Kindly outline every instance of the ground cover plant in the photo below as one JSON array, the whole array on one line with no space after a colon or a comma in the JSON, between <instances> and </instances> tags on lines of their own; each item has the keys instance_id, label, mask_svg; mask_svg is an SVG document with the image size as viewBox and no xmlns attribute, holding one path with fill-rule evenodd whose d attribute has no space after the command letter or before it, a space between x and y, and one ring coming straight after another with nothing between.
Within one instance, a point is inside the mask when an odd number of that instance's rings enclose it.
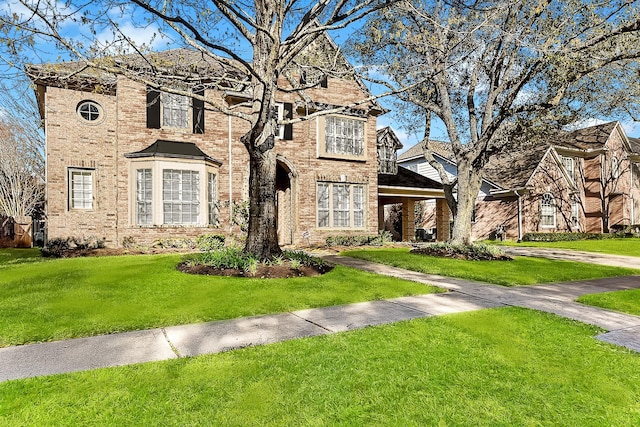
<instances>
[{"instance_id":1,"label":"ground cover plant","mask_svg":"<svg viewBox=\"0 0 640 427\"><path fill-rule=\"evenodd\" d=\"M120 426L159 425L364 426L551 425L574 426L628 426L640 424L640 358L637 353L595 340L597 328L536 311L514 308L502 308L415 320L327 336L303 339L207 356L0 383L0 425L116 425Z\"/></svg>"},{"instance_id":2,"label":"ground cover plant","mask_svg":"<svg viewBox=\"0 0 640 427\"><path fill-rule=\"evenodd\" d=\"M640 316L640 289L632 289L634 290L629 290L609 292L585 295L580 297L577 301L584 304L595 306L615 311L617 311Z\"/></svg>"},{"instance_id":3,"label":"ground cover plant","mask_svg":"<svg viewBox=\"0 0 640 427\"><path fill-rule=\"evenodd\" d=\"M412 282L375 275L339 266L323 276L286 279L271 279L201 276L182 273L175 268L182 258L180 254L50 259L37 263L6 265L0 269L0 347L38 341L45 341L156 327L225 319L395 297L436 292L435 288Z\"/></svg>"},{"instance_id":4,"label":"ground cover plant","mask_svg":"<svg viewBox=\"0 0 640 427\"><path fill-rule=\"evenodd\" d=\"M410 270L439 275L448 276L508 286L538 284L640 274L640 270L581 263L526 257L516 257L511 261L506 262L498 261L472 261L412 254L408 248L386 248L378 249L349 250L341 253L342 255L390 265Z\"/></svg>"},{"instance_id":5,"label":"ground cover plant","mask_svg":"<svg viewBox=\"0 0 640 427\"><path fill-rule=\"evenodd\" d=\"M604 253L617 255L632 256L640 257L640 239L634 238L611 238L613 239L597 240L558 241L556 242L523 242L505 241L501 242L488 241L487 243L499 245L522 247L541 247L565 249L569 249L582 251Z\"/></svg>"}]
</instances>

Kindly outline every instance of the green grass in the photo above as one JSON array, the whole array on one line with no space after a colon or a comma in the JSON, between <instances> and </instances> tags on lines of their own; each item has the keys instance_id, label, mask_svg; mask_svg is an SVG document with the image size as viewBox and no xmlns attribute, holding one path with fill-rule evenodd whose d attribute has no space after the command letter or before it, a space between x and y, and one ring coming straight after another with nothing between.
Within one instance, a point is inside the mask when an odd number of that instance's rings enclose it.
<instances>
[{"instance_id":1,"label":"green grass","mask_svg":"<svg viewBox=\"0 0 640 427\"><path fill-rule=\"evenodd\" d=\"M590 305L612 310L640 316L640 289L617 291L594 294L585 295L579 298L577 301L584 304Z\"/></svg>"},{"instance_id":2,"label":"green grass","mask_svg":"<svg viewBox=\"0 0 640 427\"><path fill-rule=\"evenodd\" d=\"M172 325L185 324L325 306L435 292L435 288L416 283L362 272L339 266L321 277L285 279L256 279L200 276L185 274L176 270L180 255L155 255L64 259L48 260L37 263L6 265L0 268L0 347L40 341L45 341Z\"/></svg>"},{"instance_id":3,"label":"green grass","mask_svg":"<svg viewBox=\"0 0 640 427\"><path fill-rule=\"evenodd\" d=\"M541 247L565 249L569 249L590 252L604 253L618 255L631 256L640 257L640 239L636 238L620 238L616 239L590 240L554 242L523 242L519 243L511 241L498 242L492 241L486 241L485 243L508 246L523 247Z\"/></svg>"},{"instance_id":4,"label":"green grass","mask_svg":"<svg viewBox=\"0 0 640 427\"><path fill-rule=\"evenodd\" d=\"M507 286L538 284L640 274L640 270L537 258L525 257L517 257L512 261L470 261L410 254L408 248L388 248L384 249L366 249L344 251L342 255L373 261L415 271L490 283Z\"/></svg>"},{"instance_id":5,"label":"green grass","mask_svg":"<svg viewBox=\"0 0 640 427\"><path fill-rule=\"evenodd\" d=\"M175 425L264 426L549 426L640 426L640 359L639 354L592 339L598 329L548 314L517 308L502 308L416 320L322 337L297 340L208 356L0 383L0 425L103 426Z\"/></svg>"},{"instance_id":6,"label":"green grass","mask_svg":"<svg viewBox=\"0 0 640 427\"><path fill-rule=\"evenodd\" d=\"M35 262L39 262L43 260L41 256L39 248L22 249L6 248L0 248L0 268L5 266L9 266L24 263Z\"/></svg>"}]
</instances>

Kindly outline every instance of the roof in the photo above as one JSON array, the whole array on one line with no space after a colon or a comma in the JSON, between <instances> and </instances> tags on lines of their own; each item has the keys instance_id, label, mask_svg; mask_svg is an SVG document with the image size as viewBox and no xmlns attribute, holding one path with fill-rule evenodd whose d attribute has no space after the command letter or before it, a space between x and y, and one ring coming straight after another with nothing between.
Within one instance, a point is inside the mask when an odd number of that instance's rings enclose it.
<instances>
[{"instance_id":1,"label":"roof","mask_svg":"<svg viewBox=\"0 0 640 427\"><path fill-rule=\"evenodd\" d=\"M429 144L434 154L438 155L443 158L450 161L455 162L450 143L434 140L430 140ZM398 161L404 161L413 159L423 157L423 148L426 142L422 141L407 150L398 157Z\"/></svg>"},{"instance_id":2,"label":"roof","mask_svg":"<svg viewBox=\"0 0 640 427\"><path fill-rule=\"evenodd\" d=\"M505 153L492 157L484 169L484 179L499 186L504 189L511 189L524 188L542 160L546 152L550 147L575 149L588 151L600 149L604 146L619 123L615 121L560 134L548 142L517 147ZM437 141L429 141L434 153L455 164L455 159L449 143ZM422 157L424 141L415 145L398 157L398 162ZM640 138L628 138L633 154L640 154Z\"/></svg>"},{"instance_id":3,"label":"roof","mask_svg":"<svg viewBox=\"0 0 640 427\"><path fill-rule=\"evenodd\" d=\"M385 139L390 139L393 143L393 145L397 151L397 149L402 149L403 145L395 133L391 128L388 126L377 130L377 144L380 145L384 142Z\"/></svg>"},{"instance_id":4,"label":"roof","mask_svg":"<svg viewBox=\"0 0 640 427\"><path fill-rule=\"evenodd\" d=\"M398 172L396 175L378 174L378 185L381 186L399 187L425 189L443 189L443 185L436 181L426 177L416 172L414 172L401 166L398 166Z\"/></svg>"},{"instance_id":5,"label":"roof","mask_svg":"<svg viewBox=\"0 0 640 427\"><path fill-rule=\"evenodd\" d=\"M125 154L125 158L144 158L151 157L176 158L200 160L211 162L221 165L221 161L212 158L206 154L194 143L163 140L158 140L141 151Z\"/></svg>"},{"instance_id":6,"label":"roof","mask_svg":"<svg viewBox=\"0 0 640 427\"><path fill-rule=\"evenodd\" d=\"M568 148L576 148L582 150L592 150L602 148L607 142L618 123L619 122L615 121L584 128L573 131L560 136L558 140L552 142L556 145Z\"/></svg>"},{"instance_id":7,"label":"roof","mask_svg":"<svg viewBox=\"0 0 640 427\"><path fill-rule=\"evenodd\" d=\"M546 153L550 149L550 144L536 144L521 148L517 150L501 154L491 158L484 170L484 178L498 185L504 189L516 189L525 187Z\"/></svg>"}]
</instances>

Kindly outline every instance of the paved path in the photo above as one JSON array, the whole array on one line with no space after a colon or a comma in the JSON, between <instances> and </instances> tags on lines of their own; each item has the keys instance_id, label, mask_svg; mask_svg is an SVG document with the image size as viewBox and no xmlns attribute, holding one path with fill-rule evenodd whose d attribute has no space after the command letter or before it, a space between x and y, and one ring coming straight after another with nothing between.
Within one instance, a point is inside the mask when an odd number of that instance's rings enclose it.
<instances>
[{"instance_id":1,"label":"paved path","mask_svg":"<svg viewBox=\"0 0 640 427\"><path fill-rule=\"evenodd\" d=\"M294 312L148 330L5 348L0 348L0 381L176 358L221 352L234 349L332 333L399 321L501 306L520 306L549 312L599 326L608 331L596 338L640 351L640 317L622 314L575 303L574 299L583 294L625 289L640 288L640 276L525 287L510 288L433 275L418 273L346 257L326 256L330 261L373 272L446 288L452 292L423 295L298 311Z\"/></svg>"},{"instance_id":2,"label":"paved path","mask_svg":"<svg viewBox=\"0 0 640 427\"><path fill-rule=\"evenodd\" d=\"M505 246L501 247L507 253L513 256L526 256L547 258L560 260L564 260L614 266L640 269L640 257L627 256L569 250L549 248L519 247Z\"/></svg>"}]
</instances>

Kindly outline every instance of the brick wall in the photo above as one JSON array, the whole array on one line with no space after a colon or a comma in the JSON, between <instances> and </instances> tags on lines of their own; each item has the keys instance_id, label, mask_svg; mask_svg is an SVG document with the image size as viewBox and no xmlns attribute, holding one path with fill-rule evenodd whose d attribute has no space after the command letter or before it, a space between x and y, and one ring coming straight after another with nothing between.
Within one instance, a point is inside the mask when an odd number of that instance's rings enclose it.
<instances>
[{"instance_id":1,"label":"brick wall","mask_svg":"<svg viewBox=\"0 0 640 427\"><path fill-rule=\"evenodd\" d=\"M105 239L109 247L120 247L123 237L133 237L137 243L148 244L159 238L174 237L193 237L205 233L236 234L240 230L230 222L231 202L246 199L248 194L248 156L240 138L248 129L247 123L214 111L205 111L205 134L162 129L147 129L146 124L146 86L120 77L117 88L117 96L113 96L49 87L46 94L47 180L47 213L49 238L94 235ZM347 232L373 234L377 232L377 192L376 117L369 116L366 123L366 157L358 161L319 158L317 154L317 129L320 118L294 124L292 141L277 140L275 150L291 178L292 235L294 244L303 244L302 233L308 231L312 243L321 243L328 236ZM140 151L157 140L166 140L195 143L204 153L222 162L218 170L217 190L220 203L220 223L218 228L199 227L137 226L133 216L135 193L132 163L124 154ZM367 191L367 212L364 230L319 229L316 225L316 184L318 180L365 184ZM68 208L69 189L68 173L70 166L94 171L94 209L80 211ZM309 90L314 100L335 105L344 105L366 96L352 81L329 79L329 88ZM103 117L95 124L89 124L76 114L77 104L84 100L93 100L103 108ZM292 94L283 94L280 102L294 102L297 98ZM201 178L201 185L207 182Z\"/></svg>"}]
</instances>

